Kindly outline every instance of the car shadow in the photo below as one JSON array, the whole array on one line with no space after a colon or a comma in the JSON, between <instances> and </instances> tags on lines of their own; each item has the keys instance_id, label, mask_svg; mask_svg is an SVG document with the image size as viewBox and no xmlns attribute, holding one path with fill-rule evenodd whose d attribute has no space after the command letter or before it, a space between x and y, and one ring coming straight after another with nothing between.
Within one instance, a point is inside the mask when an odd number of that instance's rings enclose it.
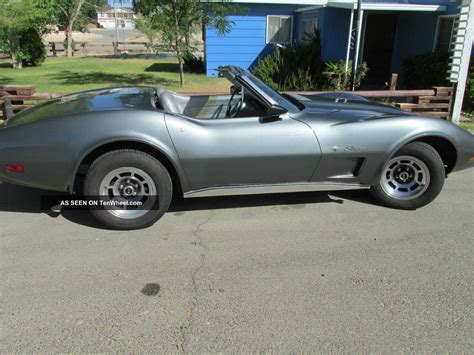
<instances>
[{"instance_id":1,"label":"car shadow","mask_svg":"<svg viewBox=\"0 0 474 355\"><path fill-rule=\"evenodd\" d=\"M369 205L380 206L372 197L368 190L362 189L360 190L352 190L336 191L330 192L330 195L341 199L367 204Z\"/></svg>"},{"instance_id":2,"label":"car shadow","mask_svg":"<svg viewBox=\"0 0 474 355\"><path fill-rule=\"evenodd\" d=\"M302 205L324 203L332 203L343 204L345 199L370 204L374 204L367 191L339 191L337 192L309 192L278 194L271 194L236 196L210 197L186 199L180 196L175 196L168 211L175 216L181 216L187 212L214 209L214 210L253 207L278 206L287 206L297 208ZM22 187L4 183L0 185L0 211L7 212L34 213L43 213L54 219L61 216L74 223L85 226L98 229L107 229L95 220L86 207L75 208L65 207L59 210L55 208L54 204L41 206L41 196L68 196L67 194Z\"/></svg>"}]
</instances>

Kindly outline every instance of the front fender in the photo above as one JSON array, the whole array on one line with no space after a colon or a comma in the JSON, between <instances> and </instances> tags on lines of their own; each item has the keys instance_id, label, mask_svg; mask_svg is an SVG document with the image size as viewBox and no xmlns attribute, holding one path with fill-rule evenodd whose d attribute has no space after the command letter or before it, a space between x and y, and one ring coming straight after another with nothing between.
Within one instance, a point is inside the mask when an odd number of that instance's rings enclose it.
<instances>
[{"instance_id":1,"label":"front fender","mask_svg":"<svg viewBox=\"0 0 474 355\"><path fill-rule=\"evenodd\" d=\"M456 161L453 167L452 172L460 170L469 167L468 162L473 153L474 147L474 139L473 135L453 123L439 119L423 117L411 118L416 124L415 129L406 133L386 154L378 169L379 173L381 173L386 162L391 158L404 146L415 141L421 141L426 138L440 138L448 142L454 147L456 154Z\"/></svg>"}]
</instances>

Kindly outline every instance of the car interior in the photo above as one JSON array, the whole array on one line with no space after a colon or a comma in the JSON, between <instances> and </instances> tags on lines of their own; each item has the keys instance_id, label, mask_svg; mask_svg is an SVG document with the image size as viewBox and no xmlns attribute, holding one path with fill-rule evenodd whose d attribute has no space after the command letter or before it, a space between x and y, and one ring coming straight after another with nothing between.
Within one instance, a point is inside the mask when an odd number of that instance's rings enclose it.
<instances>
[{"instance_id":1,"label":"car interior","mask_svg":"<svg viewBox=\"0 0 474 355\"><path fill-rule=\"evenodd\" d=\"M155 104L157 108L167 112L204 120L223 119L250 117L259 117L264 115L267 109L264 105L249 92L243 92L241 87L237 88L232 86L230 95L196 95L190 96L169 91L162 87L155 89Z\"/></svg>"}]
</instances>

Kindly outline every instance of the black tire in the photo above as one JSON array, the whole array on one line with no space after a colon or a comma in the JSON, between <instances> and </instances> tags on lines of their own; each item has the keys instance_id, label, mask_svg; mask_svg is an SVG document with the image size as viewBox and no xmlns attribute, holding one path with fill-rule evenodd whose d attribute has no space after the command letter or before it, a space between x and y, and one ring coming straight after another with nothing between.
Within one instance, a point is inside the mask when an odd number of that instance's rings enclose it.
<instances>
[{"instance_id":1,"label":"black tire","mask_svg":"<svg viewBox=\"0 0 474 355\"><path fill-rule=\"evenodd\" d=\"M441 191L444 184L445 176L445 169L443 161L435 149L430 145L420 142L413 142L403 147L386 163L380 176L377 184L371 186L370 191L373 197L381 204L392 208L410 210L416 209L425 206L434 200ZM424 164L428 171L429 183L417 185L421 186L419 195L413 192L413 197L394 196L395 192L389 194L390 190L389 176L393 178L396 174L391 174L388 169L390 169L389 163L397 159L397 157L413 157L415 161L420 161ZM407 189L398 189L400 190L408 190L407 194L412 193ZM417 176L416 169L413 175ZM403 169L403 165L398 165L397 168L401 166ZM393 190L396 191L396 186ZM403 191L399 194L405 193ZM404 178L408 175L405 174Z\"/></svg>"},{"instance_id":2,"label":"black tire","mask_svg":"<svg viewBox=\"0 0 474 355\"><path fill-rule=\"evenodd\" d=\"M172 181L166 168L156 159L150 155L140 151L125 149L108 152L101 156L94 161L87 173L84 184L84 195L89 196L99 196L102 182L107 175L117 169L130 167L146 173L153 183L158 197L155 204L149 209L143 209L143 215L135 218L122 218L113 214L110 210L93 208L91 212L98 221L110 228L121 230L128 230L145 228L152 225L163 216L168 209L171 202L173 192Z\"/></svg>"}]
</instances>

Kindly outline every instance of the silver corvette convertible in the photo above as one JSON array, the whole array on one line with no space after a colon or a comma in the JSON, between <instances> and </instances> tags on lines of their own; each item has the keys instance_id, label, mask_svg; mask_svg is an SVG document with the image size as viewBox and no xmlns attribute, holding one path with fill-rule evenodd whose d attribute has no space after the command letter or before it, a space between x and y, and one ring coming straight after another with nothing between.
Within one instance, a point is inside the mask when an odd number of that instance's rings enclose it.
<instances>
[{"instance_id":1,"label":"silver corvette convertible","mask_svg":"<svg viewBox=\"0 0 474 355\"><path fill-rule=\"evenodd\" d=\"M474 136L455 125L440 119L417 116L346 93L328 93L309 96L282 94L274 90L245 70L230 66L220 68L220 73L230 81L230 94L190 96L175 93L162 88L134 87L113 88L84 92L49 101L15 115L0 126L0 181L48 190L67 191L72 195L103 198L105 202L91 211L97 219L109 227L117 229L132 229L150 226L167 212L174 192L188 198L208 196L332 190L368 189L378 202L391 208L416 209L433 201L440 192L446 176L450 173L474 166Z\"/></svg>"}]
</instances>

